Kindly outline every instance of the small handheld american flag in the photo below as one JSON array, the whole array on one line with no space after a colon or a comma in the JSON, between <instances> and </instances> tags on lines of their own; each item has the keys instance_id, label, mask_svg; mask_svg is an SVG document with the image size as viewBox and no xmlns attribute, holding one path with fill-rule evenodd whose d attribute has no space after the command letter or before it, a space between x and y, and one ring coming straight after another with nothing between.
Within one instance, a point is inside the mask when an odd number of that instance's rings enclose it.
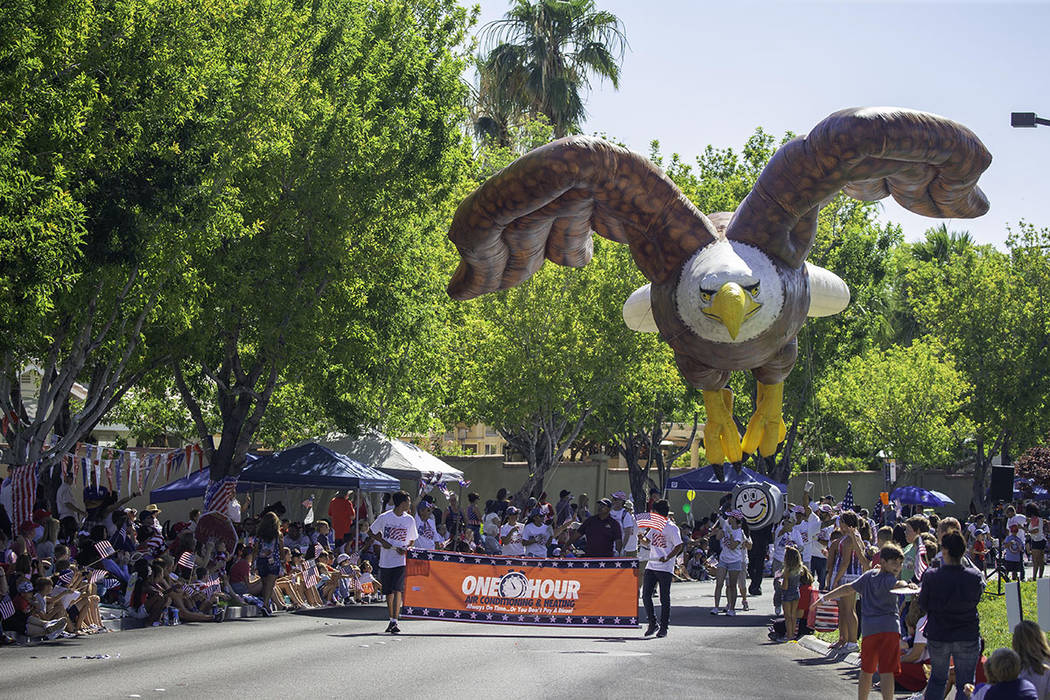
<instances>
[{"instance_id":1,"label":"small handheld american flag","mask_svg":"<svg viewBox=\"0 0 1050 700\"><path fill-rule=\"evenodd\" d=\"M194 562L194 553L191 551L185 551L180 557L178 562L178 566L188 568L193 568Z\"/></svg>"},{"instance_id":2,"label":"small handheld american flag","mask_svg":"<svg viewBox=\"0 0 1050 700\"><path fill-rule=\"evenodd\" d=\"M851 511L855 509L855 504L852 486L852 482L851 481L847 483L847 488L842 503L843 510L849 510Z\"/></svg>"},{"instance_id":3,"label":"small handheld american flag","mask_svg":"<svg viewBox=\"0 0 1050 700\"><path fill-rule=\"evenodd\" d=\"M108 540L103 540L96 543L95 546L100 558L106 558L114 555L115 551L111 544Z\"/></svg>"},{"instance_id":4,"label":"small handheld american flag","mask_svg":"<svg viewBox=\"0 0 1050 700\"><path fill-rule=\"evenodd\" d=\"M317 569L315 564L312 561L306 568L303 575L305 585L309 587L314 587L318 584Z\"/></svg>"},{"instance_id":5,"label":"small handheld american flag","mask_svg":"<svg viewBox=\"0 0 1050 700\"><path fill-rule=\"evenodd\" d=\"M656 530L663 530L669 520L665 517L655 513L640 513L636 520L636 523L638 527L650 528Z\"/></svg>"},{"instance_id":6,"label":"small handheld american flag","mask_svg":"<svg viewBox=\"0 0 1050 700\"><path fill-rule=\"evenodd\" d=\"M105 578L108 572L102 569L92 569L89 579L90 583L96 583L100 581Z\"/></svg>"},{"instance_id":7,"label":"small handheld american flag","mask_svg":"<svg viewBox=\"0 0 1050 700\"><path fill-rule=\"evenodd\" d=\"M15 614L15 609L12 601L10 597L5 595L0 601L0 619L6 620Z\"/></svg>"},{"instance_id":8,"label":"small handheld american flag","mask_svg":"<svg viewBox=\"0 0 1050 700\"><path fill-rule=\"evenodd\" d=\"M67 586L71 583L74 577L74 574L72 570L68 570L63 573L59 575L58 580L62 585Z\"/></svg>"},{"instance_id":9,"label":"small handheld american flag","mask_svg":"<svg viewBox=\"0 0 1050 700\"><path fill-rule=\"evenodd\" d=\"M928 566L925 560L926 556L925 544L920 536L917 540L917 548L916 559L914 569L914 578L917 582L921 582L922 577Z\"/></svg>"}]
</instances>

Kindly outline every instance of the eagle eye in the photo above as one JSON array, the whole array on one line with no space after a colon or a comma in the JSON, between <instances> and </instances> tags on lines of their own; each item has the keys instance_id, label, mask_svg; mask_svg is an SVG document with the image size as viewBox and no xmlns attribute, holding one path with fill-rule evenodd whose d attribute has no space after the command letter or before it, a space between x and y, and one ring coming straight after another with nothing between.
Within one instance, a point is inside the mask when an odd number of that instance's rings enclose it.
<instances>
[{"instance_id":1,"label":"eagle eye","mask_svg":"<svg viewBox=\"0 0 1050 700\"><path fill-rule=\"evenodd\" d=\"M745 287L744 288L750 295L752 298L756 298L758 296L760 289L760 283L754 283L756 284Z\"/></svg>"}]
</instances>

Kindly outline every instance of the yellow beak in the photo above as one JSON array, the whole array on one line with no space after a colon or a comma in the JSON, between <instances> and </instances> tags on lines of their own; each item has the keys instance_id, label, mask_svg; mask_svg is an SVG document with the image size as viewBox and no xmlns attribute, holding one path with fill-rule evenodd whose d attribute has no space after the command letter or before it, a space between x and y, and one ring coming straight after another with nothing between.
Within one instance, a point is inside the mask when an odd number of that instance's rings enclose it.
<instances>
[{"instance_id":1,"label":"yellow beak","mask_svg":"<svg viewBox=\"0 0 1050 700\"><path fill-rule=\"evenodd\" d=\"M760 307L740 285L729 281L723 285L714 296L710 306L702 311L706 316L716 319L723 323L732 339L736 338L742 323Z\"/></svg>"}]
</instances>

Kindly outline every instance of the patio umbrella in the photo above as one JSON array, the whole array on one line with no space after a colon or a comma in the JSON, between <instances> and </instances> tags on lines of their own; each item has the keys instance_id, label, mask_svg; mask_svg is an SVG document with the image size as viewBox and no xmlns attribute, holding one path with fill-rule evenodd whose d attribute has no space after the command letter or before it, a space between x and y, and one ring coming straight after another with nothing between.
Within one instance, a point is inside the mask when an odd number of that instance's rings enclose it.
<instances>
[{"instance_id":1,"label":"patio umbrella","mask_svg":"<svg viewBox=\"0 0 1050 700\"><path fill-rule=\"evenodd\" d=\"M924 489L916 486L906 486L895 489L890 495L890 499L898 501L903 504L908 505L922 505L934 507L941 507L954 504L954 500L942 492Z\"/></svg>"}]
</instances>

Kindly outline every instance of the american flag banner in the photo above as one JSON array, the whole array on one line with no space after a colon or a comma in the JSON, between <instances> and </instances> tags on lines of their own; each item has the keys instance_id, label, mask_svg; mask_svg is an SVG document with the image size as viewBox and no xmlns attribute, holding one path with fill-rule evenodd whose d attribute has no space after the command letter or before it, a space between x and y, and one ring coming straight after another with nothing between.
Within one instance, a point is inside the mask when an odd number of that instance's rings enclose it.
<instances>
[{"instance_id":1,"label":"american flag banner","mask_svg":"<svg viewBox=\"0 0 1050 700\"><path fill-rule=\"evenodd\" d=\"M6 620L15 614L15 609L10 596L6 595L0 600L0 619Z\"/></svg>"},{"instance_id":2,"label":"american flag banner","mask_svg":"<svg viewBox=\"0 0 1050 700\"><path fill-rule=\"evenodd\" d=\"M98 553L100 558L106 558L114 555L115 551L111 544L108 540L103 540L95 543L95 548Z\"/></svg>"},{"instance_id":3,"label":"american flag banner","mask_svg":"<svg viewBox=\"0 0 1050 700\"><path fill-rule=\"evenodd\" d=\"M14 512L12 522L15 529L23 524L32 520L33 505L36 499L37 477L36 464L28 464L14 468L12 472L13 499L12 503Z\"/></svg>"},{"instance_id":4,"label":"american flag banner","mask_svg":"<svg viewBox=\"0 0 1050 700\"><path fill-rule=\"evenodd\" d=\"M315 558L321 555L324 551L323 545L319 542L314 544L314 554Z\"/></svg>"},{"instance_id":5,"label":"american flag banner","mask_svg":"<svg viewBox=\"0 0 1050 700\"><path fill-rule=\"evenodd\" d=\"M921 582L922 577L928 567L926 560L926 555L925 544L920 536L917 540L917 547L916 558L914 568L914 575L913 579L917 582Z\"/></svg>"},{"instance_id":6,"label":"american flag banner","mask_svg":"<svg viewBox=\"0 0 1050 700\"><path fill-rule=\"evenodd\" d=\"M204 498L205 512L216 512L225 513L230 504L236 495L237 476L227 476L218 481L209 480Z\"/></svg>"},{"instance_id":7,"label":"american flag banner","mask_svg":"<svg viewBox=\"0 0 1050 700\"><path fill-rule=\"evenodd\" d=\"M418 495L421 497L425 494L430 492L436 485L440 483L440 476L435 473L423 473L420 478Z\"/></svg>"},{"instance_id":8,"label":"american flag banner","mask_svg":"<svg viewBox=\"0 0 1050 700\"><path fill-rule=\"evenodd\" d=\"M178 566L192 569L194 565L195 561L194 553L191 551L185 551L180 557L178 561Z\"/></svg>"},{"instance_id":9,"label":"american flag banner","mask_svg":"<svg viewBox=\"0 0 1050 700\"><path fill-rule=\"evenodd\" d=\"M108 487L111 492L114 491L113 472L112 459L102 459L102 469L105 476Z\"/></svg>"},{"instance_id":10,"label":"american flag banner","mask_svg":"<svg viewBox=\"0 0 1050 700\"><path fill-rule=\"evenodd\" d=\"M303 573L304 584L309 587L313 587L317 586L318 582L317 570L316 565L311 561L306 567Z\"/></svg>"},{"instance_id":11,"label":"american flag banner","mask_svg":"<svg viewBox=\"0 0 1050 700\"><path fill-rule=\"evenodd\" d=\"M882 524L883 508L881 497L876 497L875 506L873 510L873 518L878 526Z\"/></svg>"},{"instance_id":12,"label":"american flag banner","mask_svg":"<svg viewBox=\"0 0 1050 700\"><path fill-rule=\"evenodd\" d=\"M462 479L458 481L458 485L463 488L466 488L470 486L471 482L470 480L468 480Z\"/></svg>"},{"instance_id":13,"label":"american flag banner","mask_svg":"<svg viewBox=\"0 0 1050 700\"><path fill-rule=\"evenodd\" d=\"M662 531L668 521L667 517L654 513L640 513L636 519L636 525L640 528L649 528Z\"/></svg>"},{"instance_id":14,"label":"american flag banner","mask_svg":"<svg viewBox=\"0 0 1050 700\"><path fill-rule=\"evenodd\" d=\"M843 510L855 510L855 505L852 486L852 482L851 481L847 483L846 492L842 502L842 506Z\"/></svg>"}]
</instances>

